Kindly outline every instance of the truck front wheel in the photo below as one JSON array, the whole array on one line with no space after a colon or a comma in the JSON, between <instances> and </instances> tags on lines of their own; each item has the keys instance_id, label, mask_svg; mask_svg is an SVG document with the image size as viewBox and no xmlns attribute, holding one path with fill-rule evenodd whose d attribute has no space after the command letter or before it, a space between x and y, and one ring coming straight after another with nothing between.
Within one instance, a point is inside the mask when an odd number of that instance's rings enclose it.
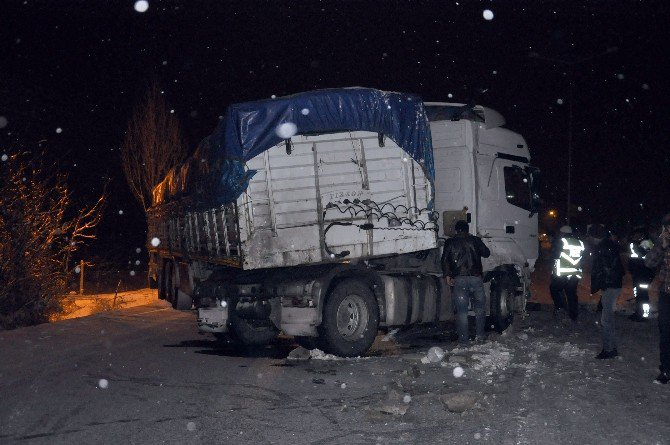
<instances>
[{"instance_id":1,"label":"truck front wheel","mask_svg":"<svg viewBox=\"0 0 670 445\"><path fill-rule=\"evenodd\" d=\"M510 279L504 276L502 276L493 280L491 284L491 293L490 297L491 311L491 316L493 324L496 330L501 333L512 323L514 314L514 288Z\"/></svg>"},{"instance_id":2,"label":"truck front wheel","mask_svg":"<svg viewBox=\"0 0 670 445\"><path fill-rule=\"evenodd\" d=\"M275 340L278 336L279 332L270 320L257 320L241 318L233 314L230 320L230 335L231 339L245 345L254 346L265 345Z\"/></svg>"},{"instance_id":3,"label":"truck front wheel","mask_svg":"<svg viewBox=\"0 0 670 445\"><path fill-rule=\"evenodd\" d=\"M367 351L374 341L377 333L379 318L377 302L372 290L361 282L354 279L348 279L339 283L328 297L324 308L323 321L319 329L319 339L326 351L339 356L348 357L360 356Z\"/></svg>"}]
</instances>

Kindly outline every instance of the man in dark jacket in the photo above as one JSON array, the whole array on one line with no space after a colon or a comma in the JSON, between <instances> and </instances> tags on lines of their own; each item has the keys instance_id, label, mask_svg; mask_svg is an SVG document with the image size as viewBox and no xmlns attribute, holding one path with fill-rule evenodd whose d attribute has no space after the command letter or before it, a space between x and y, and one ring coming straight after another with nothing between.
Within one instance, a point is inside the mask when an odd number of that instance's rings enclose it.
<instances>
[{"instance_id":1,"label":"man in dark jacket","mask_svg":"<svg viewBox=\"0 0 670 445\"><path fill-rule=\"evenodd\" d=\"M456 235L446 241L443 251L442 260L443 274L448 285L453 286L452 294L457 313L457 328L459 339L459 345L464 346L468 344L468 309L470 298L473 297L476 317L476 329L477 341L485 341L485 304L486 300L482 277L482 269L481 257L486 258L490 256L490 251L479 237L470 235L468 222L460 220L455 225Z\"/></svg>"},{"instance_id":2,"label":"man in dark jacket","mask_svg":"<svg viewBox=\"0 0 670 445\"><path fill-rule=\"evenodd\" d=\"M618 356L615 335L615 321L614 314L617 300L621 292L622 280L624 273L617 236L611 231L607 231L604 238L594 249L591 277L591 294L601 290L602 311L601 318L603 345L602 351L595 357L599 359L608 359Z\"/></svg>"}]
</instances>

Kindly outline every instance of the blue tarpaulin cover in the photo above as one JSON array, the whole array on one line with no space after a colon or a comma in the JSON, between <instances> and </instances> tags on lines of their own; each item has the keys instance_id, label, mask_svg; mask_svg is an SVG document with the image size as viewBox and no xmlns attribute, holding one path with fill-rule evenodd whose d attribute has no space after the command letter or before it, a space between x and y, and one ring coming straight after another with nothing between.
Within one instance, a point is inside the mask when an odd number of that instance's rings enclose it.
<instances>
[{"instance_id":1,"label":"blue tarpaulin cover","mask_svg":"<svg viewBox=\"0 0 670 445\"><path fill-rule=\"evenodd\" d=\"M235 201L245 190L254 172L245 170L245 162L285 140L287 135L295 135L359 130L380 133L391 139L421 165L428 179L433 183L434 171L432 145L429 123L423 103L419 97L407 94L364 88L344 88L312 91L279 98L231 105L223 119L212 134L203 140L192 157L182 165L171 170L163 181L153 189L154 205L187 197L193 198L203 204L215 206Z\"/></svg>"}]
</instances>

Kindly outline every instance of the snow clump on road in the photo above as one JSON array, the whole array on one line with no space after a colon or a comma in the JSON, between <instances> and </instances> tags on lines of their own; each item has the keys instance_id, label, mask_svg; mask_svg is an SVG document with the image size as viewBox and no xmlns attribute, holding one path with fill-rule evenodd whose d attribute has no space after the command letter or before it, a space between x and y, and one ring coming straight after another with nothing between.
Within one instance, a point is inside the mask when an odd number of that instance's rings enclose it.
<instances>
[{"instance_id":1,"label":"snow clump on road","mask_svg":"<svg viewBox=\"0 0 670 445\"><path fill-rule=\"evenodd\" d=\"M587 351L579 348L578 346L574 345L569 342L565 342L563 345L561 350L559 354L562 359L579 358L583 356Z\"/></svg>"}]
</instances>

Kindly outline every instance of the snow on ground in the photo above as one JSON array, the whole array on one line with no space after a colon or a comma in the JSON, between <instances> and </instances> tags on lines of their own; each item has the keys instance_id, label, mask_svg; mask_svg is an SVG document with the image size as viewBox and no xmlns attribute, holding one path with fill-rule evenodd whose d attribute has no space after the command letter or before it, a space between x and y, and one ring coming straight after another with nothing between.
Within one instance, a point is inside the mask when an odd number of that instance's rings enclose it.
<instances>
[{"instance_id":1,"label":"snow on ground","mask_svg":"<svg viewBox=\"0 0 670 445\"><path fill-rule=\"evenodd\" d=\"M65 299L64 304L65 312L53 318L52 321L56 321L89 316L97 313L128 308L150 304L158 300L157 291L153 289L146 288L137 290L114 293L107 293L84 295L68 295Z\"/></svg>"}]
</instances>

